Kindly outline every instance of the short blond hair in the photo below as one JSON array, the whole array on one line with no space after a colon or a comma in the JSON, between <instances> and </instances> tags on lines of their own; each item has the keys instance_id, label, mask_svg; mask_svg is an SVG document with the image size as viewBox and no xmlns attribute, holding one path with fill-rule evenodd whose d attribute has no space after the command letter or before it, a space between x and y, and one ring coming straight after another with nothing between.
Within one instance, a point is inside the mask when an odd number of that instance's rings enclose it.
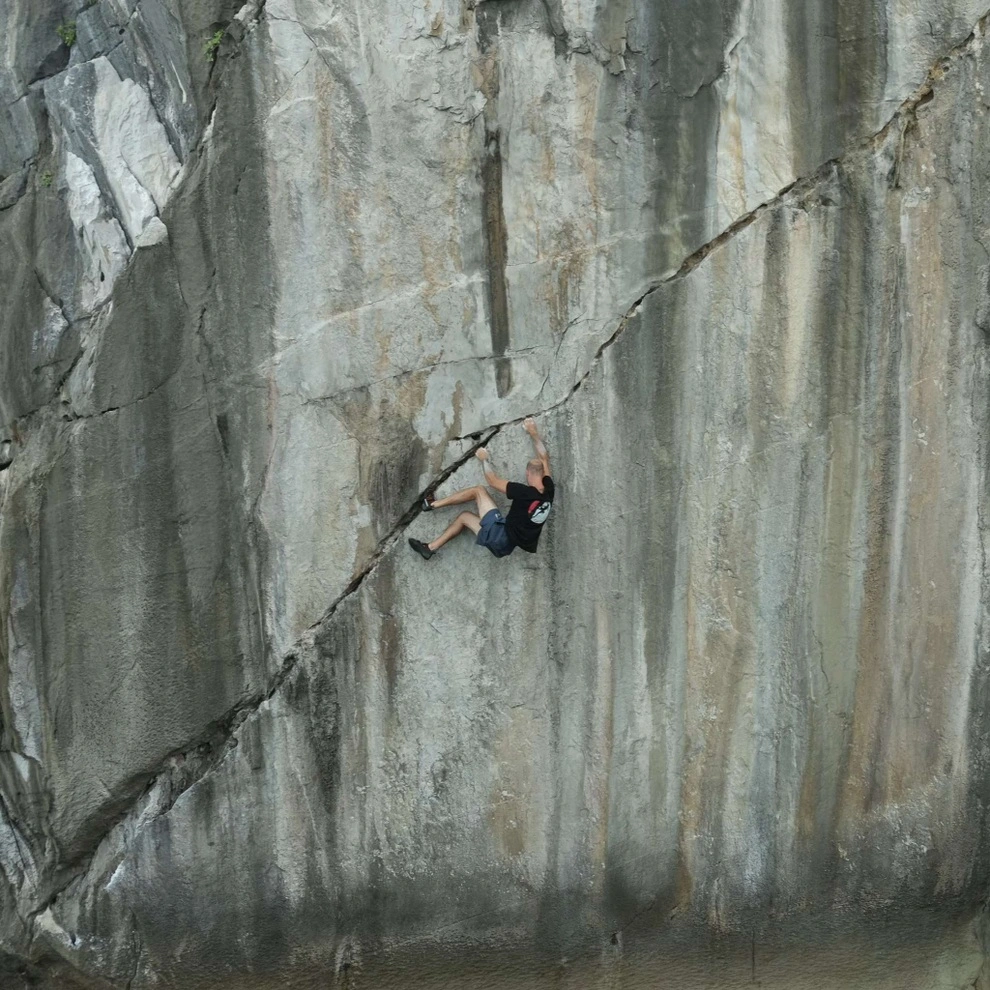
<instances>
[{"instance_id":1,"label":"short blond hair","mask_svg":"<svg viewBox=\"0 0 990 990\"><path fill-rule=\"evenodd\" d=\"M543 469L543 461L537 458L533 458L527 464L527 470L529 470L542 473Z\"/></svg>"}]
</instances>

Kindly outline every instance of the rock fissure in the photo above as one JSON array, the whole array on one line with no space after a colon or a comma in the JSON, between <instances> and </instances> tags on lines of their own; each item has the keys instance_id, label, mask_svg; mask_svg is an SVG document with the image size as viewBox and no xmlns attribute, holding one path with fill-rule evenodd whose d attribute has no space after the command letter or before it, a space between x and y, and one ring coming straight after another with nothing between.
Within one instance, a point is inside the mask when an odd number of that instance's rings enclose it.
<instances>
[{"instance_id":1,"label":"rock fissure","mask_svg":"<svg viewBox=\"0 0 990 990\"><path fill-rule=\"evenodd\" d=\"M978 38L985 33L990 14L989 9L978 20L967 38L939 57L930 68L924 80L879 130L839 157L825 162L811 176L796 180L786 186L771 199L760 204L687 257L673 275L656 281L637 299L620 320L614 332L597 350L588 369L563 398L535 415L542 415L558 407L579 389L605 351L617 340L636 311L650 294L675 279L682 278L694 270L715 250L756 221L763 213L776 207L794 190L806 193L844 160L862 149L876 148L887 136L894 124L906 119L934 98L934 87L949 66L973 48ZM255 13L255 22L263 15L276 20L290 20L272 16L261 3ZM522 416L487 429L496 429L522 421ZM496 331L496 321L492 319L493 346L497 335L501 340L501 331ZM740 43L740 38L726 53L726 63ZM319 47L310 34L303 31L319 54ZM503 357L496 349L496 357L511 362L511 357ZM469 434L452 439L464 440ZM102 412L116 411L116 406ZM486 197L485 215L488 210Z\"/></svg>"},{"instance_id":2,"label":"rock fissure","mask_svg":"<svg viewBox=\"0 0 990 990\"><path fill-rule=\"evenodd\" d=\"M19 822L9 809L5 796L0 789L0 807L9 829L14 838L14 843L21 864L22 882L28 882L32 872L25 858L22 846L26 844L19 827Z\"/></svg>"},{"instance_id":3,"label":"rock fissure","mask_svg":"<svg viewBox=\"0 0 990 990\"><path fill-rule=\"evenodd\" d=\"M132 407L146 401L171 382L182 367L181 362L175 369L148 391L140 396L123 403L116 405L107 406L90 413L80 413L70 410L66 410L60 415L65 422L74 422L94 419Z\"/></svg>"},{"instance_id":4,"label":"rock fissure","mask_svg":"<svg viewBox=\"0 0 990 990\"><path fill-rule=\"evenodd\" d=\"M108 853L116 854L120 848L120 841L123 837L125 847L133 830L140 830L152 821L167 816L186 792L200 782L216 773L236 747L244 742L248 734L241 731L246 722L264 711L265 702L283 690L288 697L293 673L296 669L314 631L332 620L336 611L349 596L356 594L367 577L373 574L386 556L392 553L413 520L417 517L420 507L418 498L373 547L373 552L355 572L345 587L331 602L316 621L305 629L291 649L282 652L281 660L267 652L265 669L255 682L251 680L249 692L242 697L219 719L200 732L195 721L187 731L193 736L192 741L164 758L153 757L149 762L154 765L149 774L143 774L138 778L131 778L122 793L119 789L113 796L108 792L107 797L115 802L113 816L104 810L93 828L101 833L92 845L86 839L87 851L81 860L67 865L55 864L54 878L46 879L39 892L37 882L31 881L37 898L45 897L51 889L51 883L59 882L59 890L46 898L46 905L51 906L63 898L59 904L60 912L66 917L71 918L74 904L62 908L68 900L74 900L76 894L89 889L86 885L105 874L103 869ZM604 368L598 365L607 352L636 318L651 295L665 286L694 273L710 255L762 218L776 223L782 216L792 215L798 210L821 212L818 207L828 210L832 203L831 186L812 196L823 184L841 181L844 190L850 178L841 163L856 155L872 150L882 152L878 159L884 166L892 157L894 164L891 174L891 186L895 188L899 185L902 161L906 153L911 151L907 144L916 116L926 105L934 100L939 79L948 71L956 59L965 57L978 33L984 30L989 11L981 19L974 31L964 42L955 46L933 64L921 86L906 100L901 102L895 112L883 127L868 138L853 144L839 157L823 163L813 172L781 189L779 193L732 222L729 226L683 259L676 269L672 269L639 283L639 287L623 290L619 298L624 295L627 299L638 292L638 297L623 311L619 305L609 304L614 316L605 320L595 320L594 332L574 346L579 349L582 363L587 361L587 366L582 372L580 363L572 374L569 368L561 368L557 387L550 390L549 398L554 401L534 415L544 415L564 405L584 384L593 373L603 372L607 386L611 387L613 365L610 360ZM190 299L192 306L186 305L188 326L183 330L188 345L188 338L191 333L195 334L193 355L201 368L208 406L217 393L211 388L218 382L209 345L203 333L208 303L200 308L201 298ZM816 629L812 629L816 645L809 644L806 638L803 663L815 685L820 685L828 695L832 689L829 679L829 671L835 683L836 696L841 695L843 686L841 672L831 663L826 670L823 642ZM451 465L435 477L426 490L436 487L465 465L481 443L489 441L505 427L520 421L520 416L453 439L461 441L472 440L472 446ZM780 444L806 442L813 429L812 419L816 424L823 421L815 415L803 420L785 424L786 430L775 429L765 437L781 438L764 444L753 453L745 455L748 463ZM540 405L544 392L555 373L565 335L576 322L571 320L560 334L545 378L535 401L531 397L528 401L536 406ZM506 349L500 353L493 333L492 354L476 358L465 358L464 361L510 361L515 356L531 350L546 350L549 354L553 345L525 349L514 354ZM135 944L126 960L129 969L132 962L134 969L130 977L123 971L117 976L120 981L127 979L128 984L135 982L141 963L146 960L142 957L143 948ZM755 634L747 629L745 621L740 621L736 615L730 615L726 622L734 637L745 637L755 648L758 644ZM355 388L366 388L372 385L399 379L446 364L458 363L441 361L436 364L401 372ZM783 780L774 777L772 791L766 800L778 805L783 794ZM739 42L736 41L713 79L704 81L694 95L706 86L712 86L726 70L727 62ZM739 580L740 569L730 562L723 566L719 561L715 570L720 569L734 581ZM904 377L927 381L936 376L929 374L930 369L923 365L917 374L911 373ZM750 500L760 514L766 510L772 500L765 497ZM275 442L270 442L264 477L267 479L274 458ZM648 325L637 327L638 340L646 342L647 336L657 328ZM328 401L353 390L345 389L327 396L303 400L307 402ZM775 680L784 677L787 673L782 662L768 674ZM762 241L763 223L754 238L746 238L741 252L750 251L750 240ZM711 477L705 469L713 467L710 462L700 460L696 474ZM805 473L803 466L800 486L811 485L815 479L810 471ZM209 413L219 433L221 425L225 434L227 429L226 416L221 416L221 424L217 424L211 407ZM4 863L16 876L17 870L16 859L12 853ZM850 415L843 412L826 414L824 421L828 431L835 416ZM855 395L847 396L843 393L841 409L855 403ZM713 59L718 59L719 48L715 47L709 54L705 64L710 67ZM641 904L659 887L651 885L643 891L645 898L637 900ZM166 383L161 382L145 395L126 404L142 401ZM615 929L612 943L618 943L626 924ZM978 526L982 527L983 509L982 505L977 506ZM256 14L261 8L261 4L246 4L242 11L250 7ZM689 477L692 469L676 471L674 476ZM91 415L102 415L107 412L116 411L122 407L114 406ZM754 935L752 954L752 968L755 979L755 939ZM258 504L255 500L249 525L253 525ZM553 16L549 0L543 0L549 18ZM597 392L599 379L595 377L589 389ZM671 331L670 325L658 328L666 337ZM83 353L81 347L72 364L73 369ZM575 353L573 348L564 353L565 362ZM29 850L34 840L34 833L28 830ZM199 388L195 387L196 396L193 403L200 404ZM63 893L74 884L78 885L72 891L71 897ZM978 406L975 390L972 402L974 412ZM405 481L399 491L408 491L411 486ZM66 879L63 869L72 869L72 876ZM778 211L772 218L762 216L769 211ZM486 137L493 122L486 119ZM814 675L816 666L820 669L821 682ZM843 209L849 210L848 202L842 195ZM184 350L185 367L188 368L188 350ZM147 966L151 969L153 956L147 956ZM634 740L638 743L646 737L639 733ZM980 546L983 553L983 533L980 529ZM857 162L856 172L862 172L862 162ZM212 326L209 341L216 341ZM706 280L713 266L709 266L709 270L702 274ZM383 360L378 370L388 370ZM722 602L726 607L731 613L731 602ZM715 850L721 863L722 850ZM745 445L731 449L743 452ZM271 434L272 428L270 416L267 425ZM442 448L449 457L450 446ZM795 657L795 663L802 663L800 655ZM600 343L596 343L605 334L610 334ZM33 900L20 911L38 902ZM46 924L52 921L50 917L41 920ZM981 431L979 451L983 451ZM868 167L871 171L875 163L869 161ZM100 775L94 772L94 779L100 781ZM818 658L811 655L817 647ZM983 567L986 568L986 556L984 551ZM895 712L889 718L894 719L898 717ZM198 310L198 320L192 319ZM841 707L841 699L834 704ZM583 410L578 410L578 416L583 415ZM335 589L340 587L341 582L335 584ZM836 348L841 349L844 345L840 343ZM266 489L262 482L261 493ZM553 30L556 39L559 32ZM566 31L563 40L567 44ZM198 148L202 148L202 136ZM137 795L135 787L142 792ZM128 829L122 833L115 830ZM62 381L71 373L71 368ZM641 460L635 462L642 467ZM263 615L259 607L258 616ZM863 399L858 408L867 400ZM310 616L317 610L312 609ZM112 835L113 841L107 842ZM609 932L605 929L606 939ZM391 462L385 466L391 468ZM36 912L31 915L33 921Z\"/></svg>"},{"instance_id":5,"label":"rock fissure","mask_svg":"<svg viewBox=\"0 0 990 990\"><path fill-rule=\"evenodd\" d=\"M209 726L206 731L168 755L163 769L141 776L145 782L138 801L143 800L160 785L164 798L148 817L149 821L166 815L184 793L220 766L231 750L237 746L237 730L278 692L297 664L301 647L310 636L330 619L344 601L355 593L421 510L422 498L441 484L474 456L475 452L499 431L494 429L435 477L377 545L376 550L315 623L311 624L288 652L264 689L245 698ZM36 917L55 905L59 897L74 883L84 877L101 845L130 818L144 819L148 809L143 807L135 813L133 802L116 815L88 852L80 857L71 873L28 919L33 924Z\"/></svg>"},{"instance_id":6,"label":"rock fissure","mask_svg":"<svg viewBox=\"0 0 990 990\"><path fill-rule=\"evenodd\" d=\"M88 850L82 853L66 866L71 872L27 918L33 925L37 917L55 906L60 896L87 873L93 860L102 844L130 818L136 817L138 826L143 820L151 821L167 814L183 794L192 786L221 764L231 748L237 745L236 732L246 719L277 691L297 662L298 656L290 651L263 691L256 692L243 699L220 718L211 723L203 733L166 756L162 768L157 771L143 774L138 779L140 793L136 799L139 806L135 814L135 801L120 810Z\"/></svg>"},{"instance_id":7,"label":"rock fissure","mask_svg":"<svg viewBox=\"0 0 990 990\"><path fill-rule=\"evenodd\" d=\"M27 191L27 181L20 184L9 196L5 196L2 202L0 200L0 213L13 208L23 198Z\"/></svg>"},{"instance_id":8,"label":"rock fissure","mask_svg":"<svg viewBox=\"0 0 990 990\"><path fill-rule=\"evenodd\" d=\"M112 294L91 311L81 313L74 320L70 318L62 303L56 299L35 265L34 274L42 290L52 303L56 305L68 325L73 326L90 321L114 302ZM24 424L40 412L58 402L63 400L60 394L67 380L85 353L85 348L79 348L69 367L56 384L49 399L17 417L12 423ZM129 269L140 247L133 243L114 197L106 195L101 188L101 199L120 227L129 249L127 265L121 276ZM113 412L142 401L167 382L163 382L144 395L123 405L107 407L90 414L65 413L62 418L71 421L89 419ZM239 12L250 11L253 15L241 25L239 42L260 18L264 10L265 0L249 0ZM181 191L185 180L193 174L193 170L181 167L176 175L177 183L169 189L170 198ZM198 140L188 156L187 162L199 155L212 128L208 126L201 129ZM211 123L217 102L215 98L206 117ZM156 204L156 215L161 216L165 204ZM128 25L140 8L140 2L127 20ZM156 119L164 126L157 108L152 104ZM85 61L90 62L106 55L102 53ZM125 162L129 174L133 175L129 165ZM9 430L12 424L8 423L3 429ZM30 95L25 93L16 102ZM178 287L182 293L181 281Z\"/></svg>"},{"instance_id":9,"label":"rock fissure","mask_svg":"<svg viewBox=\"0 0 990 990\"><path fill-rule=\"evenodd\" d=\"M604 354L618 339L649 296L665 285L685 277L701 265L709 255L752 224L764 213L778 206L792 193L806 194L844 160L859 149L853 149L844 155L826 162L809 177L796 180L785 187L773 198L759 205L687 257L673 274L650 284L627 310L614 331L598 348L590 366L562 399L533 415L544 415L566 402L580 389ZM379 543L376 550L358 573L307 632L314 630L326 622L344 600L355 592L419 512L423 495L439 486L468 461L478 448L487 443L505 427L521 423L526 416L519 416L451 439L458 441L486 436L438 475L418 496L413 504ZM965 40L938 59L927 75L925 80L878 132L861 142L859 148L874 146L888 133L892 125L904 114L914 112L921 103L928 102L939 71L972 47L978 34L983 32L990 15L988 9ZM294 665L294 660L287 666L283 665L273 679L270 689L255 703L249 702L231 710L235 714L245 708L259 707L261 702L274 694Z\"/></svg>"},{"instance_id":10,"label":"rock fissure","mask_svg":"<svg viewBox=\"0 0 990 990\"><path fill-rule=\"evenodd\" d=\"M559 56L568 54L569 49L569 38L563 18L563 13L561 7L561 0L541 0L547 19L549 27L555 43L555 54Z\"/></svg>"},{"instance_id":11,"label":"rock fissure","mask_svg":"<svg viewBox=\"0 0 990 990\"><path fill-rule=\"evenodd\" d=\"M272 101L272 107L268 114L268 119L280 112L279 105L288 93L297 77L308 67L317 56L315 51L305 61L301 67L293 73L283 89ZM237 180L239 185L240 179Z\"/></svg>"},{"instance_id":12,"label":"rock fissure","mask_svg":"<svg viewBox=\"0 0 990 990\"><path fill-rule=\"evenodd\" d=\"M267 488L275 455L278 440L272 435L271 424L268 424L269 447L264 468L262 472L257 493L252 501L248 517L248 523L253 529L260 521L258 515L259 506Z\"/></svg>"},{"instance_id":13,"label":"rock fissure","mask_svg":"<svg viewBox=\"0 0 990 990\"><path fill-rule=\"evenodd\" d=\"M507 249L507 233L503 201L503 175L500 130L486 130L484 153L481 172L483 222L488 272L489 319L493 353L499 358L496 368L496 385L498 397L504 397L512 387L511 361L504 357L510 342L507 282L506 277Z\"/></svg>"},{"instance_id":14,"label":"rock fissure","mask_svg":"<svg viewBox=\"0 0 990 990\"><path fill-rule=\"evenodd\" d=\"M563 398L537 413L526 415L543 415L559 407L581 388L602 356L618 339L645 300L655 291L692 273L713 253L749 227L765 214L792 199L804 198L826 180L847 160L865 151L876 150L889 135L893 126L914 116L919 108L931 102L934 97L934 87L952 62L964 57L985 31L990 17L990 9L979 20L968 38L937 59L925 79L878 131L864 139L842 155L824 162L813 172L786 185L774 197L761 203L689 255L673 273L653 282L622 316L615 330L598 348L588 368ZM525 417L521 416L487 428L496 429L521 422ZM462 436L453 439L466 439Z\"/></svg>"},{"instance_id":15,"label":"rock fissure","mask_svg":"<svg viewBox=\"0 0 990 990\"><path fill-rule=\"evenodd\" d=\"M42 291L51 303L57 308L66 324L66 326L70 326L73 322L66 311L61 299L56 299L52 291L44 279L37 265L34 269L34 274L38 284Z\"/></svg>"},{"instance_id":16,"label":"rock fissure","mask_svg":"<svg viewBox=\"0 0 990 990\"><path fill-rule=\"evenodd\" d=\"M203 328L217 272L214 266L204 293L204 301L194 325L197 346L195 352L195 358L200 371L203 383L203 391L209 417L219 440L223 457L227 456L226 444L213 405L210 394L211 387L217 380L212 350ZM188 314L189 308L179 281L180 290ZM202 360L200 351L205 354L206 364Z\"/></svg>"}]
</instances>

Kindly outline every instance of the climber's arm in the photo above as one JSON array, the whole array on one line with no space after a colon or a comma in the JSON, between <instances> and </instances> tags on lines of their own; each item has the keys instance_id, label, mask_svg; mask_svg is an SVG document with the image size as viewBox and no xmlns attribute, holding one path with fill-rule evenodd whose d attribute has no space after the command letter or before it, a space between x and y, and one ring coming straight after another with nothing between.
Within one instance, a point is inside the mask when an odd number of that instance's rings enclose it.
<instances>
[{"instance_id":1,"label":"climber's arm","mask_svg":"<svg viewBox=\"0 0 990 990\"><path fill-rule=\"evenodd\" d=\"M524 422L524 428L530 436L533 443L536 454L542 462L544 476L551 476L549 457L547 449L539 436L535 422L530 416Z\"/></svg>"},{"instance_id":2,"label":"climber's arm","mask_svg":"<svg viewBox=\"0 0 990 990\"><path fill-rule=\"evenodd\" d=\"M506 493L507 480L498 476L494 471L490 462L490 455L483 446L476 451L476 456L481 460L485 479L487 485L503 494Z\"/></svg>"}]
</instances>

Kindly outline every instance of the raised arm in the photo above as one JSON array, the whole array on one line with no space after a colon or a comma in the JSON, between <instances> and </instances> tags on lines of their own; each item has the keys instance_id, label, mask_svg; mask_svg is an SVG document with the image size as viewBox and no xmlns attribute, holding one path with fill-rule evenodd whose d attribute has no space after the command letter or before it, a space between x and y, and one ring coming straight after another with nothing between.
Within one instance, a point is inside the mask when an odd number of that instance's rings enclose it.
<instances>
[{"instance_id":1,"label":"raised arm","mask_svg":"<svg viewBox=\"0 0 990 990\"><path fill-rule=\"evenodd\" d=\"M527 417L523 424L525 430L530 436L533 443L536 454L540 459L543 465L543 472L546 477L551 475L550 467L549 456L545 446L539 436L535 422L532 417Z\"/></svg>"},{"instance_id":2,"label":"raised arm","mask_svg":"<svg viewBox=\"0 0 990 990\"><path fill-rule=\"evenodd\" d=\"M476 456L482 463L484 476L487 484L504 495L506 492L507 480L498 476L494 471L490 461L490 455L486 448L482 447L476 451Z\"/></svg>"}]
</instances>

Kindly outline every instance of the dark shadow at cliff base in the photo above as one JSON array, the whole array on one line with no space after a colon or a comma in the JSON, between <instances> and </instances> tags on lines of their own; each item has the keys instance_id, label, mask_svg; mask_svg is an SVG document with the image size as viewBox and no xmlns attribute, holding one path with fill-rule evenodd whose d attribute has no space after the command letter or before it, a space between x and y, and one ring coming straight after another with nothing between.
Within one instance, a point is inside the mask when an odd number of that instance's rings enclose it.
<instances>
[{"instance_id":1,"label":"dark shadow at cliff base","mask_svg":"<svg viewBox=\"0 0 990 990\"><path fill-rule=\"evenodd\" d=\"M177 968L163 981L141 974L133 982L134 989L154 985L196 990L325 990L329 988L460 988L464 990L534 990L548 986L562 990L606 986L613 990L690 990L716 987L722 990L759 986L765 990L900 990L947 990L958 987L984 987L986 963L983 913L973 911L952 917L921 912L867 915L828 914L775 923L765 918L758 928L719 934L695 920L660 921L646 913L620 930L588 930L564 952L534 942L526 927L474 933L449 927L410 939L375 939L375 945L364 943L357 927L349 935L294 950L294 963L283 962L267 971L256 963L252 973L225 967L223 973L208 973L202 963L186 973ZM24 968L10 960L10 971L32 988L103 987L101 982L66 982L65 974Z\"/></svg>"}]
</instances>

